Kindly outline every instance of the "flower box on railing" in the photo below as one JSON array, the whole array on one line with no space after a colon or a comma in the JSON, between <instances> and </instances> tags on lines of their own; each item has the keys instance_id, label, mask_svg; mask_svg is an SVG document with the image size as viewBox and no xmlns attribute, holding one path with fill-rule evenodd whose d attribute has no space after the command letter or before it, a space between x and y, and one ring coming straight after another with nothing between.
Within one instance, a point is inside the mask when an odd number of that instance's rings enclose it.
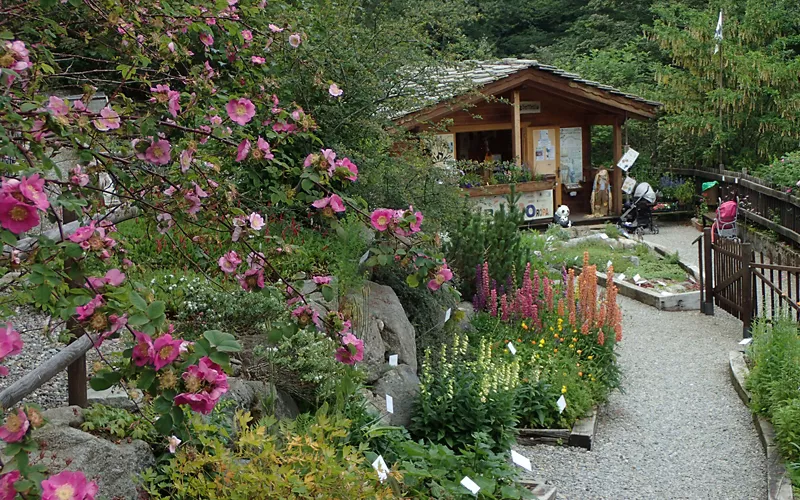
<instances>
[{"instance_id":1,"label":"flower box on railing","mask_svg":"<svg viewBox=\"0 0 800 500\"><path fill-rule=\"evenodd\" d=\"M513 185L516 193L523 193L550 190L555 188L555 182L551 180L544 181L534 181L522 182L514 184L502 184L487 185L469 188L461 188L471 197L507 195L511 193L511 186Z\"/></svg>"}]
</instances>

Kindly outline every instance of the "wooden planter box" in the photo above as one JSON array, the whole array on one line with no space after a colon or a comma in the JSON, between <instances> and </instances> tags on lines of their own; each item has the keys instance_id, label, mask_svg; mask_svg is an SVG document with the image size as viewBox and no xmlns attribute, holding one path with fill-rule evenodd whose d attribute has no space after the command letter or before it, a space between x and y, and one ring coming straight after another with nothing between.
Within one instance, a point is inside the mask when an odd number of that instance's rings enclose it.
<instances>
[{"instance_id":1,"label":"wooden planter box","mask_svg":"<svg viewBox=\"0 0 800 500\"><path fill-rule=\"evenodd\" d=\"M572 429L518 429L518 434L517 443L525 445L543 444L556 445L562 445L580 447L591 451L597 424L597 410L595 407L590 414L583 418L576 421Z\"/></svg>"},{"instance_id":2,"label":"wooden planter box","mask_svg":"<svg viewBox=\"0 0 800 500\"><path fill-rule=\"evenodd\" d=\"M461 188L471 197L491 196L506 195L510 194L512 184L497 184L470 188ZM524 182L513 184L516 193L521 193L551 190L555 188L555 181L550 180L544 181L536 181Z\"/></svg>"}]
</instances>

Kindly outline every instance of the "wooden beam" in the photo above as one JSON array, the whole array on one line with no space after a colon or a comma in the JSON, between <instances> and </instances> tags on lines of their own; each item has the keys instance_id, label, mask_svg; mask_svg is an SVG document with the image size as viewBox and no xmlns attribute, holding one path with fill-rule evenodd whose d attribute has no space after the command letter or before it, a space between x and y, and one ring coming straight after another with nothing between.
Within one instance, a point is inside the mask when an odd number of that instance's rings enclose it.
<instances>
[{"instance_id":1,"label":"wooden beam","mask_svg":"<svg viewBox=\"0 0 800 500\"><path fill-rule=\"evenodd\" d=\"M612 201L613 213L620 216L622 212L622 170L616 167L623 154L622 149L622 138L621 124L624 120L617 118L613 126L613 163L611 167L612 171L611 181L612 185Z\"/></svg>"},{"instance_id":2,"label":"wooden beam","mask_svg":"<svg viewBox=\"0 0 800 500\"><path fill-rule=\"evenodd\" d=\"M522 148L521 125L520 94L518 90L515 90L513 94L513 129L512 138L515 161L519 167L522 163Z\"/></svg>"},{"instance_id":3,"label":"wooden beam","mask_svg":"<svg viewBox=\"0 0 800 500\"><path fill-rule=\"evenodd\" d=\"M503 122L505 123L481 123L479 122L473 125L455 125L447 128L448 132L453 133L488 131L507 130L513 130L513 123Z\"/></svg>"}]
</instances>

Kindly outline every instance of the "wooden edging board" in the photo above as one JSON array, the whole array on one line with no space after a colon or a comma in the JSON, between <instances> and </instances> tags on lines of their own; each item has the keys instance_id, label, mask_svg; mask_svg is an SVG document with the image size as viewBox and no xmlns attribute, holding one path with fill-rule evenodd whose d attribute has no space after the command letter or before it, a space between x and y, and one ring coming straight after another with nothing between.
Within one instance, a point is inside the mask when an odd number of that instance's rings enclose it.
<instances>
[{"instance_id":1,"label":"wooden edging board","mask_svg":"<svg viewBox=\"0 0 800 500\"><path fill-rule=\"evenodd\" d=\"M596 431L597 421L597 408L595 407L590 414L583 418L577 420L571 429L518 429L518 436L517 440L519 444L527 445L540 444L563 445L585 448L591 450Z\"/></svg>"},{"instance_id":2,"label":"wooden edging board","mask_svg":"<svg viewBox=\"0 0 800 500\"><path fill-rule=\"evenodd\" d=\"M783 464L775 439L774 429L769 421L760 415L753 414L753 420L767 459L767 483L769 500L793 500L793 489L791 481ZM751 397L745 386L745 380L749 373L744 358L744 354L740 351L730 351L729 356L729 369L731 380L736 391L745 405L749 405Z\"/></svg>"}]
</instances>

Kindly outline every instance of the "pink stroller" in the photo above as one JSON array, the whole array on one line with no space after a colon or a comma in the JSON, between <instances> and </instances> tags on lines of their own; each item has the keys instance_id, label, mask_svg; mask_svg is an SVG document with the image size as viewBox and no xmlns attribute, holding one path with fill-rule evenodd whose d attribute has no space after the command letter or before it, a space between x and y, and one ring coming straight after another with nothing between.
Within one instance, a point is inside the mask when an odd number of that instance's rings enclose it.
<instances>
[{"instance_id":1,"label":"pink stroller","mask_svg":"<svg viewBox=\"0 0 800 500\"><path fill-rule=\"evenodd\" d=\"M716 212L716 218L712 226L712 241L715 241L717 237L725 239L729 239L738 240L738 234L737 220L738 212L738 203L735 201L727 201L720 204Z\"/></svg>"}]
</instances>

